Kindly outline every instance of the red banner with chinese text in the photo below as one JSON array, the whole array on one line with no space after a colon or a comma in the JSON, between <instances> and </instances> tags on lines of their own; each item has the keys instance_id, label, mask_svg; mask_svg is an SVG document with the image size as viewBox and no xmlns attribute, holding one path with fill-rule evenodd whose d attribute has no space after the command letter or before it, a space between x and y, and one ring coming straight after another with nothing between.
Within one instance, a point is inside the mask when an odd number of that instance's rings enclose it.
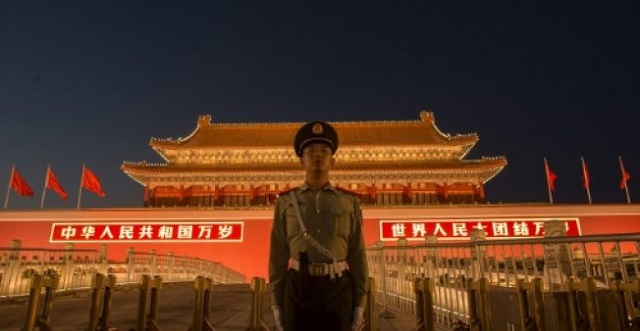
<instances>
[{"instance_id":1,"label":"red banner with chinese text","mask_svg":"<svg viewBox=\"0 0 640 331\"><path fill-rule=\"evenodd\" d=\"M581 233L579 220L576 218L528 218L524 219L487 219L451 220L380 220L380 240L389 241L405 238L408 240L422 240L429 235L435 235L441 240L468 240L473 229L480 228L484 229L488 240L496 239L533 238L537 238L544 237L544 222L549 221L561 221L565 222L567 231L567 236L579 236Z\"/></svg>"},{"instance_id":2,"label":"red banner with chinese text","mask_svg":"<svg viewBox=\"0 0 640 331\"><path fill-rule=\"evenodd\" d=\"M115 223L53 223L51 227L50 242L169 242L243 242L244 222L203 222L181 223Z\"/></svg>"}]
</instances>

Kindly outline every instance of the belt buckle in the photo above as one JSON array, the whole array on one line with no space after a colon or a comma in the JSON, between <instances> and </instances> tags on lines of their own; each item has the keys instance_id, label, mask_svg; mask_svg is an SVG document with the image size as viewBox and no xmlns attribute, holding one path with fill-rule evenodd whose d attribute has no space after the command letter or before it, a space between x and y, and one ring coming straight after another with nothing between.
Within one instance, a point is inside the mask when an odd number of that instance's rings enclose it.
<instances>
[{"instance_id":1,"label":"belt buckle","mask_svg":"<svg viewBox=\"0 0 640 331\"><path fill-rule=\"evenodd\" d=\"M311 267L311 274L314 275L326 275L326 266L327 265L318 263L319 264L312 264Z\"/></svg>"}]
</instances>

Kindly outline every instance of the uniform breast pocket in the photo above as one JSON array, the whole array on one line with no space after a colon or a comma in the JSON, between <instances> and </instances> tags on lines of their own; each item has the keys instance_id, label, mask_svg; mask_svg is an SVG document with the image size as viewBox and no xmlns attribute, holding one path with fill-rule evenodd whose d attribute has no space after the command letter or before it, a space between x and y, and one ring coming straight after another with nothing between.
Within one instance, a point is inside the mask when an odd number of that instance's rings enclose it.
<instances>
[{"instance_id":1,"label":"uniform breast pocket","mask_svg":"<svg viewBox=\"0 0 640 331\"><path fill-rule=\"evenodd\" d=\"M351 215L350 211L340 208L331 208L331 216L334 221L333 223L334 227L334 234L345 237L348 237L351 231Z\"/></svg>"},{"instance_id":2,"label":"uniform breast pocket","mask_svg":"<svg viewBox=\"0 0 640 331\"><path fill-rule=\"evenodd\" d=\"M286 225L287 236L295 236L300 235L302 231L299 225L298 219L296 214L293 208L289 208L284 213L285 217Z\"/></svg>"}]
</instances>

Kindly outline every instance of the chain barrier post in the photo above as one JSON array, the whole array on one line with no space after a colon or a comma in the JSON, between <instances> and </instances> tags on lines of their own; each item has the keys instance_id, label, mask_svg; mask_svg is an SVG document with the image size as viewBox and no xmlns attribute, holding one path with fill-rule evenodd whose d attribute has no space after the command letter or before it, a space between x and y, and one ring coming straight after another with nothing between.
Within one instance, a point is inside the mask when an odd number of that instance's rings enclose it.
<instances>
[{"instance_id":1,"label":"chain barrier post","mask_svg":"<svg viewBox=\"0 0 640 331\"><path fill-rule=\"evenodd\" d=\"M433 279L429 278L423 278L422 281L422 286L423 296L422 303L424 316L423 320L424 326L424 331L435 331L435 322L434 315L435 317L434 306L434 298L435 284Z\"/></svg>"},{"instance_id":2,"label":"chain barrier post","mask_svg":"<svg viewBox=\"0 0 640 331\"><path fill-rule=\"evenodd\" d=\"M265 290L265 279L258 277L253 277L251 281L250 287L252 292L252 299L251 312L249 324L249 327L245 330L250 331L267 330L262 319L263 306L263 302Z\"/></svg>"},{"instance_id":3,"label":"chain barrier post","mask_svg":"<svg viewBox=\"0 0 640 331\"><path fill-rule=\"evenodd\" d=\"M363 331L376 331L377 329L376 302L375 297L376 289L375 280L373 277L369 277L366 285L367 301L366 299L367 305L365 311L365 321L366 323Z\"/></svg>"},{"instance_id":4,"label":"chain barrier post","mask_svg":"<svg viewBox=\"0 0 640 331\"><path fill-rule=\"evenodd\" d=\"M157 324L158 310L160 296L160 292L162 288L163 281L161 276L154 276L152 283L150 296L150 300L149 315L147 322L148 331L159 331L159 328Z\"/></svg>"},{"instance_id":5,"label":"chain barrier post","mask_svg":"<svg viewBox=\"0 0 640 331\"><path fill-rule=\"evenodd\" d=\"M516 286L520 317L520 324L523 331L527 330L546 331L543 296L543 280L540 278L535 278L531 281L526 281L523 279L518 280Z\"/></svg>"},{"instance_id":6,"label":"chain barrier post","mask_svg":"<svg viewBox=\"0 0 640 331\"><path fill-rule=\"evenodd\" d=\"M423 306L424 298L423 300L424 292L422 286L422 278L415 278L413 283L415 295L415 299L416 321L417 327L416 331L425 330L425 323L424 304Z\"/></svg>"},{"instance_id":7,"label":"chain barrier post","mask_svg":"<svg viewBox=\"0 0 640 331\"><path fill-rule=\"evenodd\" d=\"M193 320L190 331L210 331L214 330L209 320L210 316L209 314L210 310L213 282L210 278L206 278L203 276L197 276L194 282L195 300Z\"/></svg>"},{"instance_id":8,"label":"chain barrier post","mask_svg":"<svg viewBox=\"0 0 640 331\"><path fill-rule=\"evenodd\" d=\"M51 331L50 322L50 317L52 309L55 291L58 287L59 283L59 278L57 275L47 276L43 276L38 273L34 273L31 277L27 313L25 325L23 329L25 331L34 331L36 327L41 331ZM42 298L42 288L45 288L45 297L44 297L42 314L38 317L37 314L38 306Z\"/></svg>"},{"instance_id":9,"label":"chain barrier post","mask_svg":"<svg viewBox=\"0 0 640 331\"><path fill-rule=\"evenodd\" d=\"M138 306L136 331L159 331L159 328L157 324L157 315L159 300L159 293L162 288L162 277L158 276L151 278L151 276L147 274L142 276L142 282L140 288L140 293ZM148 308L148 315L147 312L147 306Z\"/></svg>"},{"instance_id":10,"label":"chain barrier post","mask_svg":"<svg viewBox=\"0 0 640 331\"><path fill-rule=\"evenodd\" d=\"M489 302L489 282L487 278L480 278L478 281L468 280L467 285L467 291L468 303L470 326L470 330L477 331L484 331L491 330L491 316Z\"/></svg>"},{"instance_id":11,"label":"chain barrier post","mask_svg":"<svg viewBox=\"0 0 640 331\"><path fill-rule=\"evenodd\" d=\"M90 313L89 324L87 330L91 331L95 330L100 331L105 331L109 330L108 321L110 311L112 290L115 288L116 281L116 277L113 275L106 276L101 273L96 273L93 278L92 291L90 306Z\"/></svg>"},{"instance_id":12,"label":"chain barrier post","mask_svg":"<svg viewBox=\"0 0 640 331\"><path fill-rule=\"evenodd\" d=\"M416 319L417 327L416 331L434 331L434 313L433 304L434 306L433 294L435 287L433 280L429 278L416 278L414 281L414 285L416 308Z\"/></svg>"},{"instance_id":13,"label":"chain barrier post","mask_svg":"<svg viewBox=\"0 0 640 331\"><path fill-rule=\"evenodd\" d=\"M601 331L600 322L600 310L599 310L596 298L596 284L593 278L590 277L579 281L568 280L567 283L569 310L571 331L584 330L582 323L586 322L588 325L587 329L591 331ZM578 294L580 293L584 294L587 316L585 317L581 312L578 301Z\"/></svg>"},{"instance_id":14,"label":"chain barrier post","mask_svg":"<svg viewBox=\"0 0 640 331\"><path fill-rule=\"evenodd\" d=\"M633 330L639 329L640 323L640 314L635 307L636 298L640 295L640 280L636 279L630 282L625 283L620 281L615 281L610 285L615 297L617 307L619 322L620 325L626 326Z\"/></svg>"}]
</instances>

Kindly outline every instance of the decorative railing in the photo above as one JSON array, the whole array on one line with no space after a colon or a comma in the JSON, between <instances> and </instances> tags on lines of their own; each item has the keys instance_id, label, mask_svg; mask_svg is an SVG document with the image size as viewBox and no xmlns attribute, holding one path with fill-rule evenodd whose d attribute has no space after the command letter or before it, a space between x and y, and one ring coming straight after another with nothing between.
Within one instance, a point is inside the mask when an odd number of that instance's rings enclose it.
<instances>
[{"instance_id":1,"label":"decorative railing","mask_svg":"<svg viewBox=\"0 0 640 331\"><path fill-rule=\"evenodd\" d=\"M101 246L100 250L75 249L73 244L67 244L64 249L22 248L19 241L13 240L11 247L0 247L0 298L4 297L23 296L28 294L31 276L36 273L46 276L57 276L59 280L57 291L64 291L86 289L91 286L93 276L97 273L115 275L118 284L129 283L140 283L143 275L161 276L165 282L190 282L198 276L210 278L215 283L247 283L246 276L219 263L185 256L175 256L171 254L157 254L153 251L149 252L136 252L130 249L127 254L125 261L117 262L108 261L106 257L106 246Z\"/></svg>"}]
</instances>

